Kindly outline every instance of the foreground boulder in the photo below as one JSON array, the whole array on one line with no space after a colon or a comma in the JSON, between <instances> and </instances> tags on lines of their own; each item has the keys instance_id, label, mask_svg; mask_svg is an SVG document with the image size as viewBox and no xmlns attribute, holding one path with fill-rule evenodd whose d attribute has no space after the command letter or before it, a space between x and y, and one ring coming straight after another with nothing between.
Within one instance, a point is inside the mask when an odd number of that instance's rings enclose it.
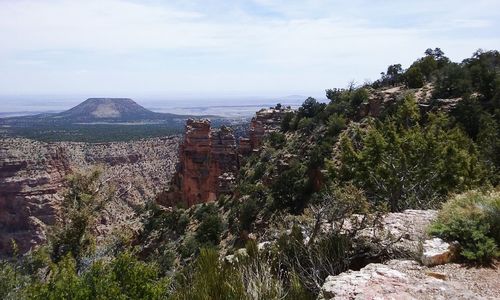
<instances>
[{"instance_id":1,"label":"foreground boulder","mask_svg":"<svg viewBox=\"0 0 500 300\"><path fill-rule=\"evenodd\" d=\"M448 243L439 238L432 238L434 239L426 240L423 244L423 253L421 259L422 264L429 266L433 266L445 264L451 262L456 258L457 254L457 246L453 244Z\"/></svg>"},{"instance_id":2,"label":"foreground boulder","mask_svg":"<svg viewBox=\"0 0 500 300\"><path fill-rule=\"evenodd\" d=\"M350 271L334 276L328 276L322 288L318 299L324 300L331 299L498 299L500 295L500 275L498 270L489 268L477 269L472 269L453 264L432 268L421 266L416 261L406 260L393 260L383 264L370 264L358 271Z\"/></svg>"}]
</instances>

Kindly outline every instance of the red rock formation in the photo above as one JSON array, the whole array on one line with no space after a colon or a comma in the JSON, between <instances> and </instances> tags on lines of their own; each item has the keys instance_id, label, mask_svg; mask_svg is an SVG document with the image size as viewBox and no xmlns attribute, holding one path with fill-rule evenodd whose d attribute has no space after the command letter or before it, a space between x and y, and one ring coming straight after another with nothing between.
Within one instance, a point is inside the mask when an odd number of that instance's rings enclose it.
<instances>
[{"instance_id":1,"label":"red rock formation","mask_svg":"<svg viewBox=\"0 0 500 300\"><path fill-rule=\"evenodd\" d=\"M241 159L258 150L266 134L280 127L282 116L291 109L271 109L260 110L252 120L249 133L250 138L240 138L238 146L231 128L224 126L217 130L212 130L210 120L188 120L186 124L186 131L183 144L180 146L178 170L172 182L169 190L157 196L157 202L166 206L172 206L182 203L187 207L200 203L215 201L220 195L231 193Z\"/></svg>"},{"instance_id":2,"label":"red rock formation","mask_svg":"<svg viewBox=\"0 0 500 300\"><path fill-rule=\"evenodd\" d=\"M0 150L0 256L7 255L11 252L11 240L15 241L21 253L26 252L34 246L46 240L45 229L46 225L51 225L55 223L60 202L64 178L71 170L62 148L55 146L46 148L40 144L28 145L25 153L16 153L12 151L7 151L7 144L3 141Z\"/></svg>"},{"instance_id":3,"label":"red rock formation","mask_svg":"<svg viewBox=\"0 0 500 300\"><path fill-rule=\"evenodd\" d=\"M239 161L236 141L231 129L224 126L217 130L212 130L210 120L193 120L191 119L187 121L184 142L180 147L178 171L174 179L172 187L170 191L159 196L159 201L165 205L173 205L179 202L183 203L188 206L200 203L215 201L220 194L231 191L231 184L234 179L234 174L238 169L239 165Z\"/></svg>"},{"instance_id":4,"label":"red rock formation","mask_svg":"<svg viewBox=\"0 0 500 300\"><path fill-rule=\"evenodd\" d=\"M181 185L183 201L189 206L201 202L208 201L210 196L209 185L210 181L209 172L211 146L210 135L210 121L206 120L195 121L190 119L187 122L184 142L180 149L180 167Z\"/></svg>"},{"instance_id":5,"label":"red rock formation","mask_svg":"<svg viewBox=\"0 0 500 300\"><path fill-rule=\"evenodd\" d=\"M233 132L231 128L223 126L218 130L212 131L211 136L211 146L210 169L211 185L212 187L209 196L209 201L216 200L219 195L225 193L229 193L232 189L232 185L235 180L235 175L239 168L239 156L238 150Z\"/></svg>"},{"instance_id":6,"label":"red rock formation","mask_svg":"<svg viewBox=\"0 0 500 300\"><path fill-rule=\"evenodd\" d=\"M240 137L238 147L238 151L240 155L240 156L244 157L249 155L251 154L253 150L251 140L248 138L246 138Z\"/></svg>"},{"instance_id":7,"label":"red rock formation","mask_svg":"<svg viewBox=\"0 0 500 300\"><path fill-rule=\"evenodd\" d=\"M256 113L256 115L251 121L249 133L250 141L251 146L253 150L257 150L261 147L265 134L279 129L284 115L292 110L289 108L271 108L267 109L262 109Z\"/></svg>"}]
</instances>

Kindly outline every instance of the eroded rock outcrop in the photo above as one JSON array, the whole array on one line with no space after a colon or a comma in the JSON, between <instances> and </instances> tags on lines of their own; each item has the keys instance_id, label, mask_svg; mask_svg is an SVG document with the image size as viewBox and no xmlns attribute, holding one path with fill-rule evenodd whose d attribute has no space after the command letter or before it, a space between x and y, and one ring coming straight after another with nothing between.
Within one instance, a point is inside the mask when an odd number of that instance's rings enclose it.
<instances>
[{"instance_id":1,"label":"eroded rock outcrop","mask_svg":"<svg viewBox=\"0 0 500 300\"><path fill-rule=\"evenodd\" d=\"M369 116L376 118L380 117L384 111L395 104L400 101L411 91L422 112L427 112L431 110L444 111L448 112L454 108L461 100L461 98L441 99L433 99L433 92L434 88L432 84L427 84L422 87L417 89L409 90L403 86L396 86L383 89L370 89L368 102L360 104L358 114L358 118Z\"/></svg>"},{"instance_id":2,"label":"eroded rock outcrop","mask_svg":"<svg viewBox=\"0 0 500 300\"><path fill-rule=\"evenodd\" d=\"M226 126L216 129L211 129L211 123L208 119L198 120L189 119L186 124L185 135L179 153L179 162L176 174L168 190L158 195L157 202L166 206L172 206L181 203L187 207L200 203L215 201L220 195L231 193L242 159L260 148L265 137L269 133L278 129L285 113L289 112L290 108L271 108L260 110L252 120L248 134L249 138L240 137L237 143L232 129Z\"/></svg>"},{"instance_id":3,"label":"eroded rock outcrop","mask_svg":"<svg viewBox=\"0 0 500 300\"><path fill-rule=\"evenodd\" d=\"M220 194L230 192L232 187L231 185L235 177L235 173L239 167L239 155L235 137L232 131L229 127L223 126L219 129L212 129L210 121L206 119L198 120L189 119L186 124L186 129L184 139L179 149L179 162L176 173L169 190L161 194L157 197L157 201L164 205L169 206L181 203L187 206L191 206L195 204L215 201Z\"/></svg>"},{"instance_id":4,"label":"eroded rock outcrop","mask_svg":"<svg viewBox=\"0 0 500 300\"><path fill-rule=\"evenodd\" d=\"M269 133L279 129L283 118L285 114L291 111L291 108L274 107L276 108L262 109L256 113L256 116L252 118L249 131L249 136L250 144L252 149L257 149L261 147L265 135Z\"/></svg>"},{"instance_id":5,"label":"eroded rock outcrop","mask_svg":"<svg viewBox=\"0 0 500 300\"><path fill-rule=\"evenodd\" d=\"M497 299L500 295L500 275L498 270L493 268L471 268L454 264L430 268L419 265L417 262L409 260L392 260L384 264L375 263L370 264L358 271L350 271L334 276L328 276L322 288L318 299L322 300L337 299L458 299Z\"/></svg>"},{"instance_id":6,"label":"eroded rock outcrop","mask_svg":"<svg viewBox=\"0 0 500 300\"><path fill-rule=\"evenodd\" d=\"M210 120L193 120L191 119L187 121L185 138L180 150L179 179L182 193L181 197L184 202L188 206L204 202L215 201L221 192L228 189L227 184L228 179L238 168L238 155L235 138L230 128L224 126L217 130L212 130ZM226 173L226 176L221 176Z\"/></svg>"},{"instance_id":7,"label":"eroded rock outcrop","mask_svg":"<svg viewBox=\"0 0 500 300\"><path fill-rule=\"evenodd\" d=\"M17 139L10 139L0 141L0 256L10 254L12 250L11 240L15 241L20 252L24 253L34 246L46 240L45 227L55 223L62 196L61 194L65 176L71 172L68 160L63 148L57 145L48 146L42 143Z\"/></svg>"},{"instance_id":8,"label":"eroded rock outcrop","mask_svg":"<svg viewBox=\"0 0 500 300\"><path fill-rule=\"evenodd\" d=\"M400 258L378 263L368 263L343 273L327 277L322 287L318 300L337 299L496 299L500 296L500 271L496 268L470 268L470 266L451 263L456 254L456 245L452 243L447 243L437 238L428 237L427 228L437 215L435 210L406 210L400 213L390 213L384 216L380 223L380 228L369 228L359 233L363 237L386 240L390 242L386 250L394 257Z\"/></svg>"},{"instance_id":9,"label":"eroded rock outcrop","mask_svg":"<svg viewBox=\"0 0 500 300\"><path fill-rule=\"evenodd\" d=\"M469 289L465 286L456 282L443 280L447 275L436 272L432 272L420 266L417 262L408 260L394 260L383 264L370 264L358 271L349 271L336 276L329 276L322 287L319 299L429 299L484 299Z\"/></svg>"}]
</instances>

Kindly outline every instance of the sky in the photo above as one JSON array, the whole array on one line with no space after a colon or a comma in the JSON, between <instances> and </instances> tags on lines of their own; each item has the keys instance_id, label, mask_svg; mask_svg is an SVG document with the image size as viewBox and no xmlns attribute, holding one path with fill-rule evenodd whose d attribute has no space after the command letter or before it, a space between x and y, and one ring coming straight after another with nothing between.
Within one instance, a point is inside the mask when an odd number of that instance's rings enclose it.
<instances>
[{"instance_id":1,"label":"sky","mask_svg":"<svg viewBox=\"0 0 500 300\"><path fill-rule=\"evenodd\" d=\"M451 60L457 61L470 56L477 49L500 49L500 0L418 0L360 0L338 1L314 0L218 0L169 1L149 0L144 1L126 0L0 0L0 94L13 96L70 95L120 97L212 97L252 96L323 95L326 88L345 87L351 80L360 83L377 79L389 64L402 63L405 68L428 48L440 47Z\"/></svg>"}]
</instances>

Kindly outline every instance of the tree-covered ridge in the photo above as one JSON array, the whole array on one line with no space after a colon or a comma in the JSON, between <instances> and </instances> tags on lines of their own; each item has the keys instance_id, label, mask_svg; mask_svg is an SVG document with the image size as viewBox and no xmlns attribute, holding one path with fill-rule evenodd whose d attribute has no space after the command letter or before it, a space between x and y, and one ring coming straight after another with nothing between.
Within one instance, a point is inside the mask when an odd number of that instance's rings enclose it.
<instances>
[{"instance_id":1,"label":"tree-covered ridge","mask_svg":"<svg viewBox=\"0 0 500 300\"><path fill-rule=\"evenodd\" d=\"M462 239L466 258L486 263L498 255L498 192L466 192L473 189L490 190L498 186L500 162L500 55L498 51L479 51L460 63L451 62L440 49L429 50L406 69L394 64L374 83L340 89L326 89L327 104L308 97L299 109L286 115L280 129L268 135L260 151L245 159L232 195L223 196L216 202L186 208L178 207L164 208L152 203L143 211L143 229L136 235L119 234L103 249L94 248L92 225L114 191L100 191L98 172L71 178L63 224L55 229L49 245L29 255L2 263L0 270L0 298L17 299L315 299L325 278L363 264L374 252L380 260L394 257L398 253L388 253L380 242L360 238L356 233L378 225L380 212L438 208L449 199L432 230L441 236ZM360 107L369 103L377 92L395 86L401 91L392 102L386 104L379 117L359 116ZM430 92L430 99L423 104L416 95L424 88ZM323 219L333 228L327 232L320 229ZM453 100L454 106L442 107L443 100ZM257 241L275 241L262 246Z\"/></svg>"}]
</instances>

